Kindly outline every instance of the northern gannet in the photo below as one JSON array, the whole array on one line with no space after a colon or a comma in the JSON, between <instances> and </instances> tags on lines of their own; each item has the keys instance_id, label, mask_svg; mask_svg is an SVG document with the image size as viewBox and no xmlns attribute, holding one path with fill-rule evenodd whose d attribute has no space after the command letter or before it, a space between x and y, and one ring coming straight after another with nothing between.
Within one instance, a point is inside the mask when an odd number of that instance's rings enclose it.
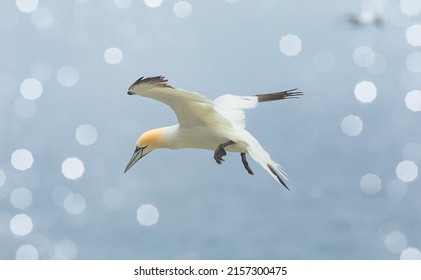
<instances>
[{"instance_id":1,"label":"northern gannet","mask_svg":"<svg viewBox=\"0 0 421 280\"><path fill-rule=\"evenodd\" d=\"M137 95L154 99L162 102L171 107L176 114L179 124L150 130L144 133L137 139L135 150L124 171L126 172L140 159L156 149L162 148L177 149L188 148L205 149L214 151L214 159L219 164L223 163L226 151L240 153L243 165L249 174L254 175L247 161L246 154L248 154L266 170L272 177L289 190L282 177L286 180L286 176L281 166L272 160L269 155L249 132L245 130L245 115L244 110L256 107L259 102L263 102L293 98L297 98L303 94L296 89L266 94L258 94L250 96L237 96L230 94L220 96L213 101L200 94L174 88L167 84L167 80L162 76L145 78L141 77L128 88L128 95Z\"/></svg>"}]
</instances>

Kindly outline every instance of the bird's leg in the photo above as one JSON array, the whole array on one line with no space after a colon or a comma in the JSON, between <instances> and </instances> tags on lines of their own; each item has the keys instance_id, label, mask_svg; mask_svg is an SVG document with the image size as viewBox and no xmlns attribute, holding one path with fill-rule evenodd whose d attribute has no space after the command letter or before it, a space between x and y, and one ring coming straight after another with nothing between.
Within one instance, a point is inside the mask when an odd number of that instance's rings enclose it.
<instances>
[{"instance_id":1,"label":"bird's leg","mask_svg":"<svg viewBox=\"0 0 421 280\"><path fill-rule=\"evenodd\" d=\"M214 154L214 158L217 163L220 164L224 161L222 157L226 155L225 147L230 145L235 144L235 142L231 140L227 142L219 145L217 149L215 150Z\"/></svg>"},{"instance_id":2,"label":"bird's leg","mask_svg":"<svg viewBox=\"0 0 421 280\"><path fill-rule=\"evenodd\" d=\"M242 162L245 168L248 172L250 175L254 175L254 174L250 167L249 166L248 161L247 163L246 153L241 153L241 156Z\"/></svg>"}]
</instances>

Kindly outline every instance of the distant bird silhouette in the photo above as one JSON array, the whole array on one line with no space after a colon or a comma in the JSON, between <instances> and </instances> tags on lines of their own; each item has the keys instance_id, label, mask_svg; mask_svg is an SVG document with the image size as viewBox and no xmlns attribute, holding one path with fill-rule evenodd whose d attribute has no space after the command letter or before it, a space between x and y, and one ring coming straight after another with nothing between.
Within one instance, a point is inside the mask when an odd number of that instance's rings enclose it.
<instances>
[{"instance_id":1,"label":"distant bird silhouette","mask_svg":"<svg viewBox=\"0 0 421 280\"><path fill-rule=\"evenodd\" d=\"M374 12L370 11L364 11L358 14L349 14L346 16L346 20L351 26L359 28L364 27L370 26L374 26L378 28L382 28L384 25L384 21L382 17L378 14Z\"/></svg>"}]
</instances>

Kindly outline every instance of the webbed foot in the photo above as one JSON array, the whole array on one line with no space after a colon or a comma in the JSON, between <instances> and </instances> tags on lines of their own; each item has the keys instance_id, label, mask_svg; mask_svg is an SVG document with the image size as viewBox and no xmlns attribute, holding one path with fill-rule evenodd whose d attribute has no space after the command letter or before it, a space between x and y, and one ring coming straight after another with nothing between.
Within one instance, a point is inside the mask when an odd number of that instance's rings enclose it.
<instances>
[{"instance_id":1,"label":"webbed foot","mask_svg":"<svg viewBox=\"0 0 421 280\"><path fill-rule=\"evenodd\" d=\"M225 160L223 158L226 154L225 147L230 145L235 144L235 142L231 140L227 142L219 145L217 149L215 150L214 154L214 158L217 163L220 164Z\"/></svg>"}]
</instances>

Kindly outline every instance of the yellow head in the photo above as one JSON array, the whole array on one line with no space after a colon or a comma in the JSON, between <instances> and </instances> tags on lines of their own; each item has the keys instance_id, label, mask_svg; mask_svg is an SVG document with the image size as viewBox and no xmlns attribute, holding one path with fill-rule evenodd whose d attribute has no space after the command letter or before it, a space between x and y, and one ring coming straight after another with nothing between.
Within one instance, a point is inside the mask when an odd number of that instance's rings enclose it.
<instances>
[{"instance_id":1,"label":"yellow head","mask_svg":"<svg viewBox=\"0 0 421 280\"><path fill-rule=\"evenodd\" d=\"M164 147L164 136L160 128L156 129L150 130L144 133L137 139L136 144L135 150L133 154L126 167L124 172L126 172L140 159L148 154L152 151L156 149Z\"/></svg>"}]
</instances>

